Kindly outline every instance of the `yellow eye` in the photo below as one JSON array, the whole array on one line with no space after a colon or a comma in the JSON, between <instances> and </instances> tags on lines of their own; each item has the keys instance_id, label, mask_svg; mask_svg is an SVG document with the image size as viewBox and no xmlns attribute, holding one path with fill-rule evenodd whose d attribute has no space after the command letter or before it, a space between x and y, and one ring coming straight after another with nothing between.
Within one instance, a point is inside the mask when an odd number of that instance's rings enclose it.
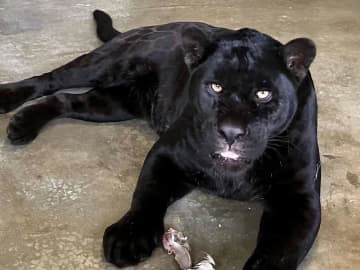
<instances>
[{"instance_id":1,"label":"yellow eye","mask_svg":"<svg viewBox=\"0 0 360 270\"><path fill-rule=\"evenodd\" d=\"M270 100L271 96L272 95L270 91L262 90L261 91L257 91L256 94L257 99L262 101L266 101Z\"/></svg>"},{"instance_id":2,"label":"yellow eye","mask_svg":"<svg viewBox=\"0 0 360 270\"><path fill-rule=\"evenodd\" d=\"M211 87L213 90L214 91L218 93L222 91L223 89L221 85L215 83L211 83Z\"/></svg>"}]
</instances>

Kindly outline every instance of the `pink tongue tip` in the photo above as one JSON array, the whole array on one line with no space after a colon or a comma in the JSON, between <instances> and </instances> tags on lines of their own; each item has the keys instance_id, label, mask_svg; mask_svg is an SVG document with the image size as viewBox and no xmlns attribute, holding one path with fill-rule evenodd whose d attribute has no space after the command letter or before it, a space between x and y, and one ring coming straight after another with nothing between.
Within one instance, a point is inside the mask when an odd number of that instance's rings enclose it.
<instances>
[{"instance_id":1,"label":"pink tongue tip","mask_svg":"<svg viewBox=\"0 0 360 270\"><path fill-rule=\"evenodd\" d=\"M232 159L236 160L239 156L239 155L231 151L223 151L225 152L221 152L220 155L225 158Z\"/></svg>"}]
</instances>

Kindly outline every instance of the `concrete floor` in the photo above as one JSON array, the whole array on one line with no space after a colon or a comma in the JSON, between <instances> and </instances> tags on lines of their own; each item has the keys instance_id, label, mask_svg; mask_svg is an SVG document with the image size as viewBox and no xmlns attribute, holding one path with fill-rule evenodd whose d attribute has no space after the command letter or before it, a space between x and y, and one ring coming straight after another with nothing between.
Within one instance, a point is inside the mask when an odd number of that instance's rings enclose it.
<instances>
[{"instance_id":1,"label":"concrete floor","mask_svg":"<svg viewBox=\"0 0 360 270\"><path fill-rule=\"evenodd\" d=\"M277 0L260 2L240 0L217 1L211 0L156 0L152 1L130 0L105 1L91 0L0 0L0 82L14 81L50 70L99 45L94 29L91 13L96 8L104 9L114 16L115 25L122 30L140 26L180 20L197 20L232 28L248 26L270 34L284 42L296 37L305 36L316 40L319 55L311 68L319 99L319 135L323 166L323 184L322 189L323 223L316 243L300 269L355 270L360 269L360 117L359 113L360 87L360 0L300 1ZM129 207L132 192L144 158L156 137L143 121L134 121L118 124L95 124L72 120L62 120L49 125L32 144L21 147L11 146L6 140L5 129L11 114L0 116L0 269L67 269L116 269L102 260L101 239L104 228L118 219ZM196 192L176 203L168 212L166 223L184 231L189 236L194 253L199 257L204 249L215 257L220 270L240 269L254 246L260 213L259 206L223 200ZM141 265L130 269L177 269L171 258L159 248L150 259Z\"/></svg>"}]
</instances>

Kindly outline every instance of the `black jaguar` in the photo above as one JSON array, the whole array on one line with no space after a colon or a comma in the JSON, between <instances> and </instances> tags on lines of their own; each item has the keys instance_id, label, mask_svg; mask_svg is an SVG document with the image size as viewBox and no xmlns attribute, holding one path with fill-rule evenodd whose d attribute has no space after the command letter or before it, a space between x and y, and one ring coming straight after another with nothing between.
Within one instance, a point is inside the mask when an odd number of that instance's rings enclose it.
<instances>
[{"instance_id":1,"label":"black jaguar","mask_svg":"<svg viewBox=\"0 0 360 270\"><path fill-rule=\"evenodd\" d=\"M106 229L103 240L105 259L120 267L135 264L149 256L158 244L164 231L163 219L168 206L197 187L227 198L242 200L259 200L264 207L256 249L243 268L247 270L295 270L312 245L320 225L320 163L317 139L317 107L314 86L308 69L315 56L315 44L307 38L294 39L284 45L269 36L252 29L230 30L196 22L180 22L141 28L122 33L113 28L111 18L102 11L94 11L99 38L106 43L100 47L51 72L18 82L0 85L0 113L7 113L27 101L45 96L36 103L26 106L17 112L10 121L7 131L10 142L14 144L23 144L33 140L44 125L54 118L65 117L100 122L120 121L144 117L159 135L159 139L152 148L144 163L129 211L117 222ZM56 93L58 90L77 87L92 87L89 92L82 94Z\"/></svg>"}]
</instances>

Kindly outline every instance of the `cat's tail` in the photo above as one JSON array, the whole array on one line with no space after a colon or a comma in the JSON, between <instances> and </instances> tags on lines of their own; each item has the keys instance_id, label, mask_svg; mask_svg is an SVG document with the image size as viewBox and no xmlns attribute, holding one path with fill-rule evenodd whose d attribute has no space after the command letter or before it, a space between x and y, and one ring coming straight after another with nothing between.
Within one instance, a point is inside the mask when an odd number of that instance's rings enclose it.
<instances>
[{"instance_id":1,"label":"cat's tail","mask_svg":"<svg viewBox=\"0 0 360 270\"><path fill-rule=\"evenodd\" d=\"M113 28L112 20L110 16L106 13L103 11L99 10L95 10L93 13L94 18L96 22L97 28L97 35L100 40L104 42L106 42L110 40L114 37L119 34L121 34L122 33Z\"/></svg>"}]
</instances>

